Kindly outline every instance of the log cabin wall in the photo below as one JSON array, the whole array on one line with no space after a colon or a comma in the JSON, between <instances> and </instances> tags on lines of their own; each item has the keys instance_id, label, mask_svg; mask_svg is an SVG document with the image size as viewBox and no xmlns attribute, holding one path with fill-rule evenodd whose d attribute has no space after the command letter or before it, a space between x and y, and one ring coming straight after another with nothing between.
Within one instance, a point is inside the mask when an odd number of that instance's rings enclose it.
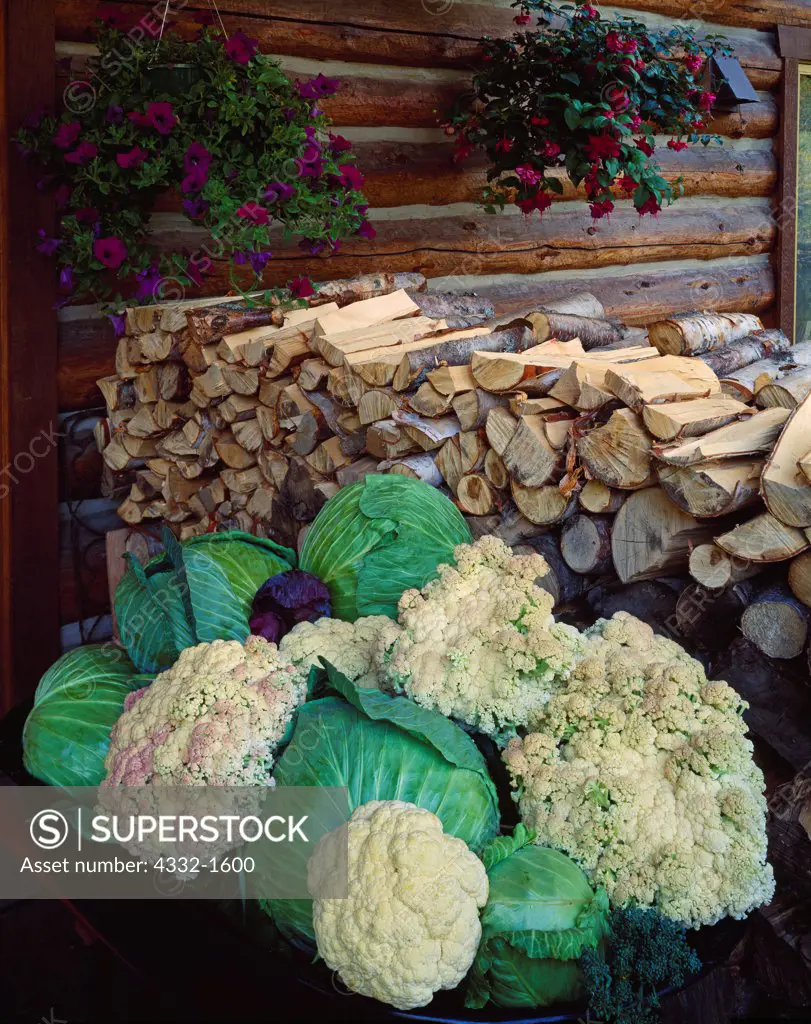
<instances>
[{"instance_id":1,"label":"log cabin wall","mask_svg":"<svg viewBox=\"0 0 811 1024\"><path fill-rule=\"evenodd\" d=\"M514 12L505 0L217 0L227 29L259 39L262 52L275 55L291 75L304 78L320 72L339 78L343 88L323 106L339 131L355 142L378 237L372 241L353 240L327 261L276 247L266 278L267 285L282 284L297 273L321 280L377 270L420 271L436 289L477 291L493 298L501 314L535 299L550 299L587 288L599 296L609 313L639 325L688 308L769 312L775 301L775 279L770 257L776 245L777 225L774 209L778 171L775 154L782 64L776 48L776 23L811 26L811 4L802 0L740 0L712 5L705 0L634 0L603 9L612 14L632 7L635 17L657 27L684 18L704 33L724 32L758 93L758 102L716 116L713 126L725 143L678 154L661 145L656 153L671 180L682 175L687 196L657 217L639 217L628 202L619 204L610 219L594 224L583 201L570 186L541 220L512 213L489 217L475 205L484 180L482 162L452 163L452 145L438 126L442 114L464 86L481 36L512 34ZM86 305L60 311L59 398L70 436L63 460L63 624L76 623L108 610L103 574L103 532L115 523L114 502L99 500L100 458L92 451L92 416L101 403L94 380L113 372L114 340L106 320ZM90 54L96 0L56 0L56 53L60 95ZM204 240L168 200L153 222L158 244L195 250ZM207 0L191 0L174 17L174 26L186 35L198 31L193 12L208 9ZM113 6L155 25L154 4L132 0ZM226 291L225 276L216 272L206 280L206 294ZM79 639L75 624L62 637L69 644Z\"/></svg>"}]
</instances>

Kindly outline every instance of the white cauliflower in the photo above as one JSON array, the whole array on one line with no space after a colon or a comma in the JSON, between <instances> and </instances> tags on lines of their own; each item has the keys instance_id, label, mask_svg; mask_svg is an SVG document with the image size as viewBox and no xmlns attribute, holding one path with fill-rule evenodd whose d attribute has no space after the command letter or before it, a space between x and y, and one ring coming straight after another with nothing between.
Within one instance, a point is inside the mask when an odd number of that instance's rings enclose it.
<instances>
[{"instance_id":1,"label":"white cauliflower","mask_svg":"<svg viewBox=\"0 0 811 1024\"><path fill-rule=\"evenodd\" d=\"M539 713L558 684L572 670L581 635L571 627L555 622L552 615L553 598L534 581L548 572L547 562L538 554L515 556L502 540L488 535L471 545L458 545L455 550L456 566L440 565L438 578L419 590L407 590L400 599L398 621L404 630L384 653L380 666L382 676L398 692L404 692L415 701L491 735L514 732L516 726L525 726Z\"/></svg>"},{"instance_id":2,"label":"white cauliflower","mask_svg":"<svg viewBox=\"0 0 811 1024\"><path fill-rule=\"evenodd\" d=\"M408 802L372 801L355 809L348 824L348 898L344 899L315 898L312 910L318 953L349 989L404 1010L427 1005L436 991L455 988L471 968L481 937L479 910L487 903L488 881L484 865L459 838L445 835L439 817ZM347 841L347 834L340 828L322 839L307 867L311 892L325 891L329 874L345 863L339 845Z\"/></svg>"},{"instance_id":3,"label":"white cauliflower","mask_svg":"<svg viewBox=\"0 0 811 1024\"><path fill-rule=\"evenodd\" d=\"M335 668L352 681L363 687L380 688L381 679L376 664L380 653L393 643L401 631L398 625L387 616L360 617L353 623L327 617L322 618L313 623L301 622L280 640L279 653L308 672L312 666L321 667L321 658L332 663Z\"/></svg>"},{"instance_id":4,"label":"white cauliflower","mask_svg":"<svg viewBox=\"0 0 811 1024\"><path fill-rule=\"evenodd\" d=\"M128 696L124 712L112 730L103 786L193 785L265 786L270 783L273 755L297 707L306 699L307 672L280 655L276 645L252 635L244 642L219 640L185 649L171 668L157 676L151 685Z\"/></svg>"},{"instance_id":5,"label":"white cauliflower","mask_svg":"<svg viewBox=\"0 0 811 1024\"><path fill-rule=\"evenodd\" d=\"M693 927L715 923L726 915L741 918L774 895L774 877L766 858L764 779L754 762L742 715L747 705L727 683L707 680L702 666L673 641L655 635L649 626L622 611L587 631L584 653L564 688L551 699L527 736L511 740L503 755L516 787L519 808L526 826L537 831L537 842L563 850L579 862L595 884L605 886L614 905L655 906L665 915Z\"/></svg>"}]
</instances>

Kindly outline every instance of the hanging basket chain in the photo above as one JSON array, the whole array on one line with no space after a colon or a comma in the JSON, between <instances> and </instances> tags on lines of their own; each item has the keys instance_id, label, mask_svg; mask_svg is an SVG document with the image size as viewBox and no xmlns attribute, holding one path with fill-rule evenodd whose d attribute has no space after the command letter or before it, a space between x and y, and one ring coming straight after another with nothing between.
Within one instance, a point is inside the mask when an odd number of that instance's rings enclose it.
<instances>
[{"instance_id":1,"label":"hanging basket chain","mask_svg":"<svg viewBox=\"0 0 811 1024\"><path fill-rule=\"evenodd\" d=\"M158 44L153 55L153 62L156 57L163 38L168 18L171 5L171 0L165 0L162 18L158 40ZM227 41L229 37L221 16L216 0L208 0L209 9L216 15L221 30L224 37Z\"/></svg>"}]
</instances>

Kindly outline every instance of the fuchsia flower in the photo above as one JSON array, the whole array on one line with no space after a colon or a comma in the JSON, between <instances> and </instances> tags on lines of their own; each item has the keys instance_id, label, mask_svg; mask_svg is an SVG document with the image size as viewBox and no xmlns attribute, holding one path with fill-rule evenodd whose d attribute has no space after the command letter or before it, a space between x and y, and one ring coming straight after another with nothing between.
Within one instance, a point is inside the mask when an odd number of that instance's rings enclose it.
<instances>
[{"instance_id":1,"label":"fuchsia flower","mask_svg":"<svg viewBox=\"0 0 811 1024\"><path fill-rule=\"evenodd\" d=\"M589 136L587 142L585 149L585 154L589 160L596 161L618 157L620 154L620 147L615 136L609 133L605 132L597 136Z\"/></svg>"},{"instance_id":2,"label":"fuchsia flower","mask_svg":"<svg viewBox=\"0 0 811 1024\"><path fill-rule=\"evenodd\" d=\"M54 145L61 149L70 149L77 141L81 133L82 125L77 121L60 124L53 138Z\"/></svg>"},{"instance_id":3,"label":"fuchsia flower","mask_svg":"<svg viewBox=\"0 0 811 1024\"><path fill-rule=\"evenodd\" d=\"M548 117L542 115L538 116L531 116L530 121L531 125L541 127L548 126L550 122Z\"/></svg>"},{"instance_id":4,"label":"fuchsia flower","mask_svg":"<svg viewBox=\"0 0 811 1024\"><path fill-rule=\"evenodd\" d=\"M237 216L248 221L256 226L262 226L268 224L270 219L268 210L255 202L252 201L240 207L237 211Z\"/></svg>"},{"instance_id":5,"label":"fuchsia flower","mask_svg":"<svg viewBox=\"0 0 811 1024\"><path fill-rule=\"evenodd\" d=\"M515 169L515 173L521 182L526 187L533 187L538 185L542 180L543 175L530 165L526 164L520 166Z\"/></svg>"},{"instance_id":6,"label":"fuchsia flower","mask_svg":"<svg viewBox=\"0 0 811 1024\"><path fill-rule=\"evenodd\" d=\"M248 37L240 30L232 35L225 44L225 51L228 57L236 63L241 64L247 64L254 56L258 49L258 41Z\"/></svg>"},{"instance_id":7,"label":"fuchsia flower","mask_svg":"<svg viewBox=\"0 0 811 1024\"><path fill-rule=\"evenodd\" d=\"M97 157L98 149L97 145L83 140L76 149L65 155L65 161L69 163L81 166L85 165Z\"/></svg>"},{"instance_id":8,"label":"fuchsia flower","mask_svg":"<svg viewBox=\"0 0 811 1024\"><path fill-rule=\"evenodd\" d=\"M685 141L681 140L674 139L670 139L667 144L668 148L677 152L685 150L689 147L689 143Z\"/></svg>"},{"instance_id":9,"label":"fuchsia flower","mask_svg":"<svg viewBox=\"0 0 811 1024\"><path fill-rule=\"evenodd\" d=\"M636 188L638 183L633 178L626 174L625 174L620 178L618 180L618 186L627 193L633 192Z\"/></svg>"},{"instance_id":10,"label":"fuchsia flower","mask_svg":"<svg viewBox=\"0 0 811 1024\"><path fill-rule=\"evenodd\" d=\"M126 259L128 254L127 248L123 241L115 236L102 239L95 240L93 251L95 258L101 262L104 266L110 269L118 269Z\"/></svg>"},{"instance_id":11,"label":"fuchsia flower","mask_svg":"<svg viewBox=\"0 0 811 1024\"><path fill-rule=\"evenodd\" d=\"M655 148L655 145L645 138L641 137L634 140L635 146L648 157L652 156Z\"/></svg>"},{"instance_id":12,"label":"fuchsia flower","mask_svg":"<svg viewBox=\"0 0 811 1024\"><path fill-rule=\"evenodd\" d=\"M641 216L647 213L654 215L659 214L661 207L656 198L652 196L644 202L641 206L637 208L640 216Z\"/></svg>"},{"instance_id":13,"label":"fuchsia flower","mask_svg":"<svg viewBox=\"0 0 811 1024\"><path fill-rule=\"evenodd\" d=\"M514 141L505 137L497 141L495 145L495 152L508 153L513 149Z\"/></svg>"},{"instance_id":14,"label":"fuchsia flower","mask_svg":"<svg viewBox=\"0 0 811 1024\"><path fill-rule=\"evenodd\" d=\"M149 153L140 146L136 146L125 153L117 154L116 161L118 166L124 169L129 169L137 166L145 161L149 157Z\"/></svg>"},{"instance_id":15,"label":"fuchsia flower","mask_svg":"<svg viewBox=\"0 0 811 1024\"><path fill-rule=\"evenodd\" d=\"M630 98L627 90L624 86L610 85L605 90L604 97L610 105L613 111L618 112L624 112L630 105Z\"/></svg>"},{"instance_id":16,"label":"fuchsia flower","mask_svg":"<svg viewBox=\"0 0 811 1024\"><path fill-rule=\"evenodd\" d=\"M698 104L698 109L706 111L710 111L717 97L713 92L705 91L701 93Z\"/></svg>"},{"instance_id":17,"label":"fuchsia flower","mask_svg":"<svg viewBox=\"0 0 811 1024\"><path fill-rule=\"evenodd\" d=\"M538 190L535 194L525 199L519 200L515 203L523 213L528 216L536 210L541 214L551 205L552 201L550 196L544 190Z\"/></svg>"},{"instance_id":18,"label":"fuchsia flower","mask_svg":"<svg viewBox=\"0 0 811 1024\"><path fill-rule=\"evenodd\" d=\"M622 39L618 32L611 30L613 31L608 32L605 38L605 44L608 51L612 53L620 53L624 52Z\"/></svg>"},{"instance_id":19,"label":"fuchsia flower","mask_svg":"<svg viewBox=\"0 0 811 1024\"><path fill-rule=\"evenodd\" d=\"M526 26L532 22L532 16L528 13L524 13L515 16L513 20L516 25L522 26Z\"/></svg>"},{"instance_id":20,"label":"fuchsia flower","mask_svg":"<svg viewBox=\"0 0 811 1024\"><path fill-rule=\"evenodd\" d=\"M553 159L560 155L561 149L558 144L550 141L545 143L543 151L545 157L549 159Z\"/></svg>"},{"instance_id":21,"label":"fuchsia flower","mask_svg":"<svg viewBox=\"0 0 811 1024\"><path fill-rule=\"evenodd\" d=\"M591 217L596 220L601 219L609 215L614 209L614 204L609 198L592 202L590 205Z\"/></svg>"},{"instance_id":22,"label":"fuchsia flower","mask_svg":"<svg viewBox=\"0 0 811 1024\"><path fill-rule=\"evenodd\" d=\"M684 58L684 62L689 71L694 75L701 71L704 61L703 55L698 54L689 54Z\"/></svg>"},{"instance_id":23,"label":"fuchsia flower","mask_svg":"<svg viewBox=\"0 0 811 1024\"><path fill-rule=\"evenodd\" d=\"M289 282L288 287L293 297L298 298L306 298L315 294L315 289L310 279L302 276L296 276Z\"/></svg>"},{"instance_id":24,"label":"fuchsia flower","mask_svg":"<svg viewBox=\"0 0 811 1024\"><path fill-rule=\"evenodd\" d=\"M458 162L468 158L473 151L474 145L465 134L459 134L456 139L453 160Z\"/></svg>"}]
</instances>

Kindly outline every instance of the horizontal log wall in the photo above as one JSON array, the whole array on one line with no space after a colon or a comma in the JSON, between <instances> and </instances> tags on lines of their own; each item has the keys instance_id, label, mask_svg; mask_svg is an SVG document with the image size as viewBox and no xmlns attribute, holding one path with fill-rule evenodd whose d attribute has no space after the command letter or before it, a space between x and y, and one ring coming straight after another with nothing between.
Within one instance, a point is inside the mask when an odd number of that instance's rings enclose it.
<instances>
[{"instance_id":1,"label":"horizontal log wall","mask_svg":"<svg viewBox=\"0 0 811 1024\"><path fill-rule=\"evenodd\" d=\"M272 287L299 273L321 280L377 269L419 271L431 278L431 288L474 290L492 297L500 314L587 288L599 296L609 312L639 325L688 307L758 310L767 317L776 292L769 256L775 246L776 228L771 206L779 174L772 144L779 127L778 92L782 72L773 30L777 22L811 26L811 8L806 3L747 0L711 5L702 0L630 0L603 11L632 15L656 27L686 16L705 33L724 32L758 93L758 102L715 116L713 126L725 143L675 154L661 142L656 154L668 180L682 179L686 198L656 218L639 218L628 202L620 203L611 218L593 225L581 192L568 184L541 221L511 213L490 218L475 205L484 181L484 162L479 157L458 166L451 161L452 146L439 128L440 118L467 83L481 36L510 34L514 28L509 1L360 0L344 5L331 0L217 0L229 33L240 29L260 41L262 51L278 57L288 75L303 78L321 72L341 78L342 89L323 105L339 130L355 143L378 236L373 242L349 240L331 260L306 258L295 248L277 247L265 281ZM89 306L60 310L60 405L63 410L90 410L101 404L94 380L113 371L114 340L107 321ZM92 49L92 23L98 0L56 0L60 91L78 74ZM168 194L159 203L152 226L160 247L199 246L206 238L178 213L179 198ZM93 496L98 464L89 453L63 477L63 498ZM154 25L153 4L142 0L105 4L143 21L148 31ZM175 18L178 30L189 36L198 30L193 13L209 9L207 0L191 0ZM203 291L212 295L227 289L224 268L215 268ZM68 621L80 602L66 600L63 620Z\"/></svg>"}]
</instances>

